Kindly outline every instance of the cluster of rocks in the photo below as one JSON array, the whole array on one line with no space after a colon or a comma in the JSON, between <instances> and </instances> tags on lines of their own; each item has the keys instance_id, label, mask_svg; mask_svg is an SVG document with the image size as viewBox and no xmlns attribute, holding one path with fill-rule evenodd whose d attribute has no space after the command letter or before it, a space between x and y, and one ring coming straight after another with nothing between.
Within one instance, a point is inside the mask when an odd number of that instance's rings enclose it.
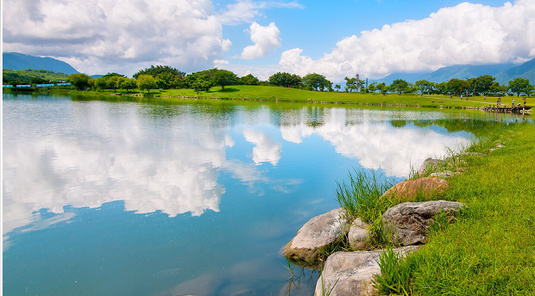
<instances>
[{"instance_id":1,"label":"cluster of rocks","mask_svg":"<svg viewBox=\"0 0 535 296\"><path fill-rule=\"evenodd\" d=\"M347 219L343 208L338 208L310 219L297 233L295 237L283 248L283 254L293 263L313 269L322 269L321 276L316 284L315 295L325 295L328 291L330 295L369 295L373 293L372 281L374 275L380 274L379 257L383 250L370 250L369 237L369 226L358 218L350 223ZM382 216L381 222L383 227L389 234L389 238L392 243L401 247L393 250L401 256L407 254L426 242L426 236L431 224L439 214L445 214L449 219L464 206L460 203L442 200L436 200L415 202L426 196L433 198L437 197L447 189L449 185L447 181L436 176L432 176L400 182L385 192L381 198L386 196L397 199L399 203L386 211ZM349 245L352 251L342 251L333 253L325 260L323 255L337 245ZM423 174L429 165L436 165L436 161L427 159L417 173Z\"/></svg>"}]
</instances>

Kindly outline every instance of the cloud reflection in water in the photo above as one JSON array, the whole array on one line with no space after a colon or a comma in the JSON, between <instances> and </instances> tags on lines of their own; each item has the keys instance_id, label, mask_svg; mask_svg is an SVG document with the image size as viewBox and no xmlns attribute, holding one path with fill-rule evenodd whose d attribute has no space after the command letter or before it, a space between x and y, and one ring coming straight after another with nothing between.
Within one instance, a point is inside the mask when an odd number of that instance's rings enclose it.
<instances>
[{"instance_id":1,"label":"cloud reflection in water","mask_svg":"<svg viewBox=\"0 0 535 296\"><path fill-rule=\"evenodd\" d=\"M287 186L298 186L301 180L271 180L258 167L263 163L270 163L276 167L283 155L284 141L300 144L309 136L317 135L331 144L337 152L350 159L358 159L362 166L372 169L384 169L387 175L402 176L407 174L411 165L418 165L427 157L444 155L447 151L446 147L457 147L466 143L467 139L457 135L448 135L417 127L395 128L386 121L369 121L370 112L335 109L284 111L278 123L273 119L268 108L240 112L257 112L252 116L234 116L248 119L241 132L246 142L254 143L251 160L229 159L226 149L242 144L233 139L229 121L193 112L182 112L162 118L150 118L136 107L118 111L113 106L104 103L84 105L74 103L68 105L58 120L70 122L68 126L36 132L30 121L17 122L10 117L5 124L6 130L4 154L4 234L25 225L28 230L35 229L35 221L40 219L38 210L47 209L53 213L64 213L64 206L96 208L107 202L124 200L125 210L140 213L163 212L171 217L188 212L197 217L207 210L217 211L225 188L218 181L219 171L229 172L231 176L252 188L256 182L271 184L273 189L282 192L290 192ZM280 131L280 139L256 126L267 124ZM69 220L73 215L64 215L58 221ZM304 152L314 147L303 146ZM311 120L322 124L310 124Z\"/></svg>"}]
</instances>

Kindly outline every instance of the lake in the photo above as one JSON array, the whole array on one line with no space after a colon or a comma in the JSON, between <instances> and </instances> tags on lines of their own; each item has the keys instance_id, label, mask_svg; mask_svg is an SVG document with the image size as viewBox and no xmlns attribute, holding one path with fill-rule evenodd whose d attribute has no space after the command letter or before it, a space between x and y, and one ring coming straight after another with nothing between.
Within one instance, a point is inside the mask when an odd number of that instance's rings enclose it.
<instances>
[{"instance_id":1,"label":"lake","mask_svg":"<svg viewBox=\"0 0 535 296\"><path fill-rule=\"evenodd\" d=\"M255 105L221 101L211 102L172 103L158 99L126 99L93 100L65 97L3 94L3 295L312 295L317 273L289 265L280 250L309 218L339 207L335 195L337 184L345 181L351 170L372 170L384 177L397 181L404 179L428 157L440 157L469 144L481 124L493 124L495 117L484 112L357 109L310 106L295 107ZM509 120L508 115L501 115L500 122Z\"/></svg>"}]
</instances>

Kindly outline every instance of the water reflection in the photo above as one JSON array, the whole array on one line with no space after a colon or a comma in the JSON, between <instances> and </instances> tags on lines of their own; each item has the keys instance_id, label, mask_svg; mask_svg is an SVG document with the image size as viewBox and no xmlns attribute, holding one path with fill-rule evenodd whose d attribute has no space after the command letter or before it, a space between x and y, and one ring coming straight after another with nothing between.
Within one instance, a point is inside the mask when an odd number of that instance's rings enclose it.
<instances>
[{"instance_id":1,"label":"water reflection","mask_svg":"<svg viewBox=\"0 0 535 296\"><path fill-rule=\"evenodd\" d=\"M358 159L361 166L369 169L384 170L387 176L395 176L399 177L406 176L412 167L419 166L428 156L439 157L447 154L449 149L455 149L465 146L470 141L466 134L448 134L445 129L419 128L412 124L394 125L373 116L374 111L362 110L330 109L324 115L322 120L323 124L316 126L312 126L302 121L280 127L282 136L287 141L299 144L303 142L303 139L317 134L331 143L337 152L351 159ZM382 117L389 112L382 112Z\"/></svg>"},{"instance_id":2,"label":"water reflection","mask_svg":"<svg viewBox=\"0 0 535 296\"><path fill-rule=\"evenodd\" d=\"M75 295L233 295L311 295L317 275L308 273L291 279L280 249L308 219L338 206L334 193L337 181L343 181L349 170L361 167L375 169L398 180L407 175L411 164L418 165L428 156L438 156L467 142L471 135L495 127L494 116L487 116L487 124L464 113L370 110L312 107L286 109L285 105L245 107L227 102L175 104L155 99L75 100L71 98L4 96L3 222L4 226L4 294Z\"/></svg>"},{"instance_id":3,"label":"water reflection","mask_svg":"<svg viewBox=\"0 0 535 296\"><path fill-rule=\"evenodd\" d=\"M278 162L281 157L281 151L282 145L278 143L268 135L259 131L256 131L247 129L243 132L245 140L256 145L253 149L253 156L252 158L255 164L259 164L263 162L268 162L275 166Z\"/></svg>"},{"instance_id":4,"label":"water reflection","mask_svg":"<svg viewBox=\"0 0 535 296\"><path fill-rule=\"evenodd\" d=\"M232 141L220 128L214 128L197 119L184 127L165 129L150 128L142 125L138 113L128 112L121 115L121 120L115 120L115 114L101 108L74 105L71 115L76 125L85 126L86 129L52 131L47 135L22 139L24 133L19 133L18 139L7 139L4 154L4 231L8 232L13 229L31 223L36 217L35 211L45 208L55 213L62 213L65 205L76 207L98 207L104 203L116 200L124 200L125 210L146 213L161 211L171 216L188 212L198 216L206 210L218 211L220 199L225 190L217 181L217 168L226 163L225 148L232 145ZM240 165L234 165L238 170Z\"/></svg>"},{"instance_id":5,"label":"water reflection","mask_svg":"<svg viewBox=\"0 0 535 296\"><path fill-rule=\"evenodd\" d=\"M364 168L384 170L388 176L406 176L412 165L418 165L427 157L444 155L448 149L465 145L468 141L468 134L450 134L444 128L418 127L409 121L423 115L414 113L326 108L306 108L278 111L263 107L247 110L241 107L225 108L218 107L219 112L212 113L210 106L125 104L124 103L55 101L45 98L40 101L24 101L4 100L4 234L16 229L31 230L71 219L74 215L65 212L64 206L97 208L105 203L119 200L124 201L125 210L140 213L163 212L171 217L188 212L197 217L207 210L218 212L225 186L217 181L221 172L227 172L254 191L257 183L269 184L281 192L291 192L290 188L301 183L300 179L269 177L269 170L260 165L268 163L275 167L284 157L284 147L289 144L297 144L304 155L315 149L314 144L305 140L316 136L329 143L336 152L349 159L355 159ZM51 220L42 219L41 208L61 215ZM390 124L390 120L403 120L405 124ZM239 153L232 157L228 156L229 148ZM429 114L424 115L441 118L441 113Z\"/></svg>"}]
</instances>

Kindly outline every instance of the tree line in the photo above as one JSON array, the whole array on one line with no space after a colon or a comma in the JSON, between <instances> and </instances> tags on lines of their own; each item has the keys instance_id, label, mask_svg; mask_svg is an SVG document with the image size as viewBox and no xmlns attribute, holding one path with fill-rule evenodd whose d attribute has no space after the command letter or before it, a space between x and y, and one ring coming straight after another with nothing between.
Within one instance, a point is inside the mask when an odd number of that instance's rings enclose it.
<instances>
[{"instance_id":1,"label":"tree line","mask_svg":"<svg viewBox=\"0 0 535 296\"><path fill-rule=\"evenodd\" d=\"M124 89L130 91L137 89L148 92L152 89L178 89L182 88L193 89L198 92L206 91L215 86L220 86L223 91L226 86L237 85L266 85L320 91L341 91L341 86L337 83L333 88L333 83L320 74L316 73L310 73L302 77L298 75L285 72L278 72L270 76L267 81L262 81L251 74L239 77L231 71L214 68L188 74L170 66L154 65L136 72L131 79L119 73L109 73L99 78L92 78L84 73L70 74L67 79L78 90L92 89L96 90L113 89ZM487 96L524 95L529 96L534 92L535 88L527 79L517 78L504 85L499 84L491 75L481 75L480 77L463 80L454 78L444 82L436 83L425 80L419 80L414 83L410 83L402 79L396 79L390 84L374 82L368 85L363 79L345 77L345 92L375 93L380 93L384 95L388 93L429 95L436 94L455 96L473 96L480 95Z\"/></svg>"},{"instance_id":2,"label":"tree line","mask_svg":"<svg viewBox=\"0 0 535 296\"><path fill-rule=\"evenodd\" d=\"M333 92L332 83L321 74L313 73L308 74L303 77L297 75L284 72L279 72L270 76L267 81L262 81L251 74L239 77L231 71L219 69L215 68L187 74L169 66L153 66L134 73L133 78L129 78L124 75L116 73L109 73L99 78L94 78L82 73L71 74L68 79L76 89L81 90L94 89L98 90L111 89L123 89L127 90L140 89L148 92L152 89L178 89L182 88L193 89L198 92L206 91L215 86L220 86L224 91L226 86L237 85L266 85L287 87L320 91L328 90Z\"/></svg>"},{"instance_id":3,"label":"tree line","mask_svg":"<svg viewBox=\"0 0 535 296\"><path fill-rule=\"evenodd\" d=\"M519 78L512 80L506 85L502 85L489 75L482 75L476 78L469 78L465 80L454 78L444 82L436 83L425 80L418 80L413 84L401 79L396 79L389 85L383 83L374 82L365 88L360 81L360 91L366 93L374 93L379 92L384 95L388 93L407 94L418 94L421 96L425 95L437 94L464 97L475 96L504 96L513 94L518 96L522 95L529 96L534 92L535 87L529 83L529 79ZM353 84L348 84L354 89L358 89L357 81ZM346 76L346 81L349 79Z\"/></svg>"}]
</instances>

